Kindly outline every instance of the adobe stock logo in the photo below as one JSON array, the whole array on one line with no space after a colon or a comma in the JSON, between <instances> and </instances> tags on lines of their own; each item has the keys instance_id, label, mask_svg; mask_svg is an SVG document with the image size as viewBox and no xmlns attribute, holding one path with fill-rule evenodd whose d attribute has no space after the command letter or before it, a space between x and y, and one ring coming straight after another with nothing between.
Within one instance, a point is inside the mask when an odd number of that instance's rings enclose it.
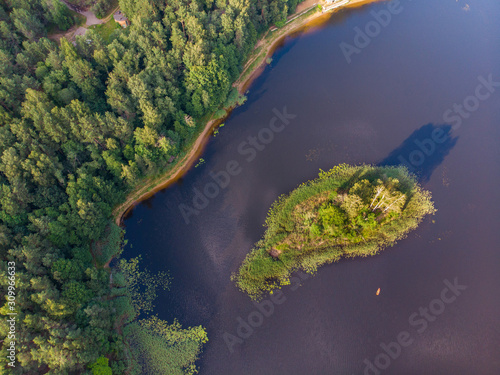
<instances>
[{"instance_id":1,"label":"adobe stock logo","mask_svg":"<svg viewBox=\"0 0 500 375\"><path fill-rule=\"evenodd\" d=\"M210 201L218 197L221 192L228 187L232 178L240 174L243 170L242 164L237 160L231 160L226 163L225 169L215 172L211 171L209 174L211 181L205 183L202 188L193 188L192 206L182 203L178 207L186 224L190 224L192 215L196 216L209 205ZM247 137L247 140L241 142L237 148L238 154L242 156L247 163L251 162L257 157L258 153L263 151L275 139L275 135L283 131L297 115L286 112L288 111L286 106L280 111L275 108L272 111L274 115L269 122L268 126L261 128L256 135Z\"/></svg>"},{"instance_id":2,"label":"adobe stock logo","mask_svg":"<svg viewBox=\"0 0 500 375\"><path fill-rule=\"evenodd\" d=\"M276 312L276 307L286 302L287 298L283 291L278 289L276 290L266 298L259 302L253 301L255 309L249 313L244 320L240 315L236 319L237 325L234 334L226 331L224 332L223 337L225 343L230 353L234 353L235 349L239 346L244 344L245 340L252 336L258 328L262 326L265 320L270 318ZM293 292L297 290L302 285L302 281L309 279L312 276L302 271L298 271L290 279L290 286L289 290Z\"/></svg>"},{"instance_id":3,"label":"adobe stock logo","mask_svg":"<svg viewBox=\"0 0 500 375\"><path fill-rule=\"evenodd\" d=\"M461 127L464 119L468 119L471 115L479 109L481 102L488 100L500 85L500 81L494 81L491 72L486 79L482 76L480 76L476 79L480 82L476 87L473 94L466 97L461 104L454 103L452 108L444 112L443 119L446 123L452 124L452 129L456 130Z\"/></svg>"},{"instance_id":4,"label":"adobe stock logo","mask_svg":"<svg viewBox=\"0 0 500 375\"><path fill-rule=\"evenodd\" d=\"M395 340L387 344L382 342L380 345L382 351L372 359L366 358L363 363L365 366L363 375L379 375L391 365L391 363L400 357L404 348L411 346L415 341L416 334L420 335L424 333L432 323L436 321L446 310L446 306L451 304L456 301L457 297L461 295L463 291L467 289L467 285L460 285L456 277L453 283L446 279L442 282L446 285L441 291L439 297L434 299L425 307L419 307L418 311L410 315L408 319L409 326L417 332L412 335L411 330L405 330L398 333Z\"/></svg>"},{"instance_id":5,"label":"adobe stock logo","mask_svg":"<svg viewBox=\"0 0 500 375\"><path fill-rule=\"evenodd\" d=\"M474 94L468 96L463 99L462 103L454 103L452 108L448 109L443 113L442 117L446 124L450 124L452 132L458 129L462 126L464 120L470 118L470 116L480 108L481 103L489 99L500 85L500 81L494 81L491 73L487 78L478 75L477 81L479 82L474 90ZM441 128L435 128L428 138L422 139L416 139L414 143L416 147L405 156L400 154L398 157L399 162L404 165L412 172L418 167L422 166L426 160L434 154L440 145L450 140L451 133L445 131Z\"/></svg>"},{"instance_id":6,"label":"adobe stock logo","mask_svg":"<svg viewBox=\"0 0 500 375\"><path fill-rule=\"evenodd\" d=\"M370 21L365 25L364 30L357 26L353 29L355 33L353 44L342 42L339 46L343 53L346 60L349 64L352 62L352 54L360 54L362 50L370 45L373 39L377 37L381 33L383 28L387 27L391 22L393 15L399 14L404 10L399 0L392 0L387 5L387 10L383 9L379 11L372 10L370 13L374 19Z\"/></svg>"}]
</instances>

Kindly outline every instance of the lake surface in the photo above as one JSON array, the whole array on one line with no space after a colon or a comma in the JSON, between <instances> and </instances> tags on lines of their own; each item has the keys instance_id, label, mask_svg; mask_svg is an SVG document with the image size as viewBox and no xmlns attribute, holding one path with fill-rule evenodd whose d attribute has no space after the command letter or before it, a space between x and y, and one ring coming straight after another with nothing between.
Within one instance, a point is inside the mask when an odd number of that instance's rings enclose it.
<instances>
[{"instance_id":1,"label":"lake surface","mask_svg":"<svg viewBox=\"0 0 500 375\"><path fill-rule=\"evenodd\" d=\"M399 11L377 35L373 13L388 9L388 3L377 3L358 9L341 11L316 28L287 39L263 74L250 86L247 103L234 111L217 136L211 139L203 155L206 163L188 172L182 180L135 208L125 223L129 242L123 256L132 257L142 254L144 265L152 271L169 270L173 279L170 292L161 292L155 306L159 317L170 321L176 316L183 325L205 325L210 336L199 365L201 375L287 375L374 374L421 375L500 374L500 87L477 87L490 77L500 83L500 3L496 0L422 1L402 1ZM437 212L400 243L371 258L345 260L321 268L315 276L284 288L271 312L264 317L246 295L237 290L229 278L264 232L263 222L274 199L339 163L390 163L411 159L424 187L432 192ZM240 173L230 178L229 184L186 224L178 205L193 206L194 190L202 191L212 180L210 174L225 170L229 161L238 161ZM355 27L365 30L368 24L374 37L348 63L339 45L343 42L354 45ZM284 107L295 116L280 133L269 133L270 122ZM260 134L267 144L253 155L248 146L239 145ZM245 331L237 327L249 318L255 327ZM467 286L452 293L446 282ZM429 143L436 128L441 135L440 142ZM406 345L400 349L390 344L401 338ZM452 114L455 104L465 105L460 114ZM392 357L386 354L381 344L388 344ZM228 337L239 338L227 345Z\"/></svg>"}]
</instances>

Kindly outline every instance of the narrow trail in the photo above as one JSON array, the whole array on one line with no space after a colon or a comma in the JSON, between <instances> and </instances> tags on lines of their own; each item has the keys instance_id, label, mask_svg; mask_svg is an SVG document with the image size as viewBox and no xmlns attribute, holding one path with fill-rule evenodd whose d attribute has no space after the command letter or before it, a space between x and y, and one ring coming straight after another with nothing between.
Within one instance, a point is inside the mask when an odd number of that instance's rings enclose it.
<instances>
[{"instance_id":1,"label":"narrow trail","mask_svg":"<svg viewBox=\"0 0 500 375\"><path fill-rule=\"evenodd\" d=\"M119 6L115 7L105 18L99 19L93 12L89 10L85 10L79 7L73 5L63 0L61 1L71 10L85 17L86 18L85 25L81 26L75 25L68 30L64 32L53 34L48 36L48 38L55 41L59 41L63 36L69 41L73 41L76 36L80 35L84 35L90 26L96 25L103 24L107 22L112 18L114 13L119 10Z\"/></svg>"},{"instance_id":2,"label":"narrow trail","mask_svg":"<svg viewBox=\"0 0 500 375\"><path fill-rule=\"evenodd\" d=\"M191 168L202 153L204 147L208 142L209 136L217 120L210 120L206 124L203 130L199 135L187 154L177 161L175 166L160 177L147 178L137 189L130 193L125 201L113 209L113 216L117 225L121 226L123 223L123 217L139 203L172 184ZM246 88L258 75L261 71L267 57L273 54L276 46L288 35L300 29L318 18L322 17L326 20L329 18L331 13L315 13L305 18L299 22L293 22L293 20L306 13L317 5L318 0L306 0L300 10L289 17L289 22L283 27L275 32L274 37L268 41L264 41L270 31L267 32L255 46L254 50L258 49L264 44L265 57L257 66L253 68L251 74L247 74L248 68L263 54L260 53L246 63L239 79L232 85L238 89L240 94L244 92ZM384 0L350 0L350 2L336 9L335 11L349 7L357 7L366 4Z\"/></svg>"},{"instance_id":3,"label":"narrow trail","mask_svg":"<svg viewBox=\"0 0 500 375\"><path fill-rule=\"evenodd\" d=\"M103 21L97 18L97 16L91 11L87 9L87 10L84 9L69 3L64 0L61 0L69 9L82 15L86 17L86 21L85 26L90 26L103 23Z\"/></svg>"},{"instance_id":4,"label":"narrow trail","mask_svg":"<svg viewBox=\"0 0 500 375\"><path fill-rule=\"evenodd\" d=\"M147 178L141 186L130 194L127 198L126 201L116 207L113 211L113 215L115 218L115 223L118 225L122 225L122 219L125 214L136 205L145 199L149 197L158 191L163 189L183 175L195 162L198 158L204 146L208 141L209 137L208 136L211 132L213 127L217 122L217 120L210 120L191 147L189 152L178 161L175 166L164 175L159 178Z\"/></svg>"}]
</instances>

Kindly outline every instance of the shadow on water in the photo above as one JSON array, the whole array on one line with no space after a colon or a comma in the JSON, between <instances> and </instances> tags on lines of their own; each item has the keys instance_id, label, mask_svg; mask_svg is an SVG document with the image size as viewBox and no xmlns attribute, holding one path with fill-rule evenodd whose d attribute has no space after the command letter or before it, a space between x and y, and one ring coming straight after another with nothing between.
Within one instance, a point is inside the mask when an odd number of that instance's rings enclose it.
<instances>
[{"instance_id":1,"label":"shadow on water","mask_svg":"<svg viewBox=\"0 0 500 375\"><path fill-rule=\"evenodd\" d=\"M452 126L447 124L441 125L427 124L416 130L397 148L378 164L380 166L405 165L409 171L415 174L421 183L428 182L434 170L442 163L444 159L455 145L459 137L452 137Z\"/></svg>"}]
</instances>

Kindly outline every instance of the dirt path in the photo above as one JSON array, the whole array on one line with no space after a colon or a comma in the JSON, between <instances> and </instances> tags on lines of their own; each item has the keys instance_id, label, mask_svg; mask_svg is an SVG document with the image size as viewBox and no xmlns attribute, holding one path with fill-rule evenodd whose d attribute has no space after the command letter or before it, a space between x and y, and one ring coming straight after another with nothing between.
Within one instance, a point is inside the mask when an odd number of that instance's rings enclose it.
<instances>
[{"instance_id":1,"label":"dirt path","mask_svg":"<svg viewBox=\"0 0 500 375\"><path fill-rule=\"evenodd\" d=\"M262 65L257 66L253 69L253 73L249 75L249 78L244 78L247 74L247 68L251 66L261 56L264 51L266 55L263 60L264 61L273 54L276 47L282 40L286 36L296 31L320 18L328 19L332 13L341 9L351 7L358 7L366 4L385 0L351 0L346 4L330 12L322 13L315 13L306 18L297 22L290 21L303 15L319 4L324 2L320 0L305 0L298 5L295 13L287 18L289 23L283 27L275 30L272 40L266 40L272 29L268 30L264 36L258 41L254 48L254 51L262 47L264 48L253 57L246 62L242 73L238 79L233 85L242 93L248 85L260 72Z\"/></svg>"},{"instance_id":2,"label":"dirt path","mask_svg":"<svg viewBox=\"0 0 500 375\"><path fill-rule=\"evenodd\" d=\"M109 21L114 14L116 12L120 9L119 5L109 13L108 16L107 16L101 20L103 24L104 23L105 23Z\"/></svg>"},{"instance_id":3,"label":"dirt path","mask_svg":"<svg viewBox=\"0 0 500 375\"><path fill-rule=\"evenodd\" d=\"M64 32L56 33L48 35L48 39L58 42L62 37L66 37L69 41L71 37L76 31L79 27L80 26L75 25L71 27L71 28Z\"/></svg>"},{"instance_id":4,"label":"dirt path","mask_svg":"<svg viewBox=\"0 0 500 375\"><path fill-rule=\"evenodd\" d=\"M262 63L255 67L252 73L248 75L247 72L248 68L265 53L265 57L263 58L263 62L274 53L275 48L282 40L285 36L298 29L315 19L323 15L320 13L316 13L298 22L291 22L281 28L274 31L273 38L270 40L265 40L271 31L269 30L257 43L253 51L255 51L262 47L262 51L256 53L254 57L249 59L245 65L242 73L237 81L232 85L235 87L242 93L248 85L259 73L262 68ZM311 6L301 12L301 13L306 13L315 6ZM300 16L300 13L292 17Z\"/></svg>"},{"instance_id":5,"label":"dirt path","mask_svg":"<svg viewBox=\"0 0 500 375\"><path fill-rule=\"evenodd\" d=\"M86 17L85 25L81 26L75 25L68 30L64 32L53 34L48 36L48 38L57 42L64 36L68 41L73 41L76 36L85 34L88 27L97 24L103 23L103 21L98 19L93 12L88 10L84 10L71 4L63 0L62 1L70 10L80 14Z\"/></svg>"},{"instance_id":6,"label":"dirt path","mask_svg":"<svg viewBox=\"0 0 500 375\"><path fill-rule=\"evenodd\" d=\"M103 23L103 21L97 18L95 14L91 11L87 9L87 10L81 8L62 0L62 1L69 9L82 15L86 17L86 21L85 26L90 26Z\"/></svg>"},{"instance_id":7,"label":"dirt path","mask_svg":"<svg viewBox=\"0 0 500 375\"><path fill-rule=\"evenodd\" d=\"M88 10L79 12L77 12L85 16L87 20L86 21L86 26L90 26L103 23L103 21L97 18L96 15L92 12Z\"/></svg>"},{"instance_id":8,"label":"dirt path","mask_svg":"<svg viewBox=\"0 0 500 375\"><path fill-rule=\"evenodd\" d=\"M113 215L115 218L115 222L117 225L121 225L123 216L136 205L174 182L186 172L198 159L200 153L208 141L208 135L212 132L212 127L216 124L217 120L210 120L205 126L204 130L200 134L193 145L192 144L190 151L182 159L178 160L174 168L159 178L149 178L144 181L144 184L130 194L125 201L113 210Z\"/></svg>"},{"instance_id":9,"label":"dirt path","mask_svg":"<svg viewBox=\"0 0 500 375\"><path fill-rule=\"evenodd\" d=\"M65 32L58 33L47 36L50 39L57 42L64 36L68 41L73 41L76 36L85 34L89 26L106 23L111 19L116 11L119 10L119 5L109 13L108 16L102 19L98 19L94 13L88 10L84 10L77 7L63 0L63 2L69 9L82 15L87 18L84 26L75 25Z\"/></svg>"},{"instance_id":10,"label":"dirt path","mask_svg":"<svg viewBox=\"0 0 500 375\"><path fill-rule=\"evenodd\" d=\"M217 120L209 120L188 153L181 159L177 161L175 167L171 170L167 171L163 176L155 178L149 178L128 196L125 202L116 207L113 211L116 225L122 225L122 219L133 207L173 183L185 173L194 163L199 157L203 148L207 144L208 138ZM275 32L276 33L270 41L264 41L269 32L269 30L256 45L255 50L265 44L264 49L266 56L259 65L254 68L251 74L247 74L246 68L256 61L263 54L260 53L246 63L240 78L233 84L241 94L245 89L256 77L260 72L266 58L273 54L275 48L282 40L286 36L310 23L310 22L323 16L325 20L329 18L329 13L323 13L318 12L311 15L298 22L291 22ZM319 0L306 0L297 7L297 11L291 18L297 17L302 12L306 12L316 4ZM351 0L348 4L335 10L354 6L354 7L383 0Z\"/></svg>"},{"instance_id":11,"label":"dirt path","mask_svg":"<svg viewBox=\"0 0 500 375\"><path fill-rule=\"evenodd\" d=\"M303 1L297 5L296 10L294 14L298 14L302 12L307 9L311 8L314 5L321 2L320 0L305 0ZM290 16L291 17L294 15Z\"/></svg>"}]
</instances>

